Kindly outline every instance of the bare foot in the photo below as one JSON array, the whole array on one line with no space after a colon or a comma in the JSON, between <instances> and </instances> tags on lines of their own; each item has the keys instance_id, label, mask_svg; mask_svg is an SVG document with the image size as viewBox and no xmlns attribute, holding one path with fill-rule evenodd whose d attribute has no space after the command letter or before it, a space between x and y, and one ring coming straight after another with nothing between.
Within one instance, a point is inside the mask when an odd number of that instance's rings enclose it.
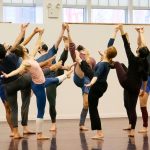
<instances>
[{"instance_id":1,"label":"bare foot","mask_svg":"<svg viewBox=\"0 0 150 150\"><path fill-rule=\"evenodd\" d=\"M129 126L128 128L124 128L123 130L128 131L132 129L130 128Z\"/></svg>"},{"instance_id":2,"label":"bare foot","mask_svg":"<svg viewBox=\"0 0 150 150\"><path fill-rule=\"evenodd\" d=\"M134 129L131 129L128 135L128 137L134 137L135 136L135 132Z\"/></svg>"},{"instance_id":3,"label":"bare foot","mask_svg":"<svg viewBox=\"0 0 150 150\"><path fill-rule=\"evenodd\" d=\"M36 134L36 132L32 131L27 130L29 131L24 131L23 134Z\"/></svg>"},{"instance_id":4,"label":"bare foot","mask_svg":"<svg viewBox=\"0 0 150 150\"><path fill-rule=\"evenodd\" d=\"M101 134L97 134L91 138L94 140L100 140L104 138L104 134L102 132Z\"/></svg>"},{"instance_id":5,"label":"bare foot","mask_svg":"<svg viewBox=\"0 0 150 150\"><path fill-rule=\"evenodd\" d=\"M145 127L142 128L142 129L137 132L140 133L147 133L148 131L149 130Z\"/></svg>"},{"instance_id":6,"label":"bare foot","mask_svg":"<svg viewBox=\"0 0 150 150\"><path fill-rule=\"evenodd\" d=\"M14 133L12 132L11 131L10 137L14 137Z\"/></svg>"},{"instance_id":7,"label":"bare foot","mask_svg":"<svg viewBox=\"0 0 150 150\"><path fill-rule=\"evenodd\" d=\"M76 62L80 64L80 62L83 60L80 58L80 54L77 50L75 51L76 59L75 57Z\"/></svg>"},{"instance_id":8,"label":"bare foot","mask_svg":"<svg viewBox=\"0 0 150 150\"><path fill-rule=\"evenodd\" d=\"M88 128L84 126L80 126L80 128L79 129L83 131L88 131Z\"/></svg>"},{"instance_id":9,"label":"bare foot","mask_svg":"<svg viewBox=\"0 0 150 150\"><path fill-rule=\"evenodd\" d=\"M28 126L23 126L23 134L35 134L37 133L28 129Z\"/></svg>"},{"instance_id":10,"label":"bare foot","mask_svg":"<svg viewBox=\"0 0 150 150\"><path fill-rule=\"evenodd\" d=\"M46 140L51 139L49 137L45 136L41 133L39 134L37 134L37 140Z\"/></svg>"},{"instance_id":11,"label":"bare foot","mask_svg":"<svg viewBox=\"0 0 150 150\"><path fill-rule=\"evenodd\" d=\"M71 71L68 71L65 73L68 79L69 78L70 78L73 71L74 70L69 70Z\"/></svg>"},{"instance_id":12,"label":"bare foot","mask_svg":"<svg viewBox=\"0 0 150 150\"><path fill-rule=\"evenodd\" d=\"M56 123L52 123L52 126L50 127L50 131L56 131L57 127L56 129Z\"/></svg>"},{"instance_id":13,"label":"bare foot","mask_svg":"<svg viewBox=\"0 0 150 150\"><path fill-rule=\"evenodd\" d=\"M22 136L18 133L19 134L14 134L13 138L16 139L22 139L24 137Z\"/></svg>"},{"instance_id":14,"label":"bare foot","mask_svg":"<svg viewBox=\"0 0 150 150\"><path fill-rule=\"evenodd\" d=\"M132 130L131 129L131 126L130 123L128 127L123 129L123 130L128 131Z\"/></svg>"},{"instance_id":15,"label":"bare foot","mask_svg":"<svg viewBox=\"0 0 150 150\"><path fill-rule=\"evenodd\" d=\"M71 67L73 67L78 63L74 62L73 64L66 66L68 72L69 71L73 68Z\"/></svg>"}]
</instances>

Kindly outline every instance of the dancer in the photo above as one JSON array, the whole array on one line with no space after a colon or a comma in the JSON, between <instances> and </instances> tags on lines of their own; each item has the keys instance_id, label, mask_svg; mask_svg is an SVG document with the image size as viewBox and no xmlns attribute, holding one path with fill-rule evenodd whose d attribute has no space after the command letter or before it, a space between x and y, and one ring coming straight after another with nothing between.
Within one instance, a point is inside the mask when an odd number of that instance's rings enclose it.
<instances>
[{"instance_id":1,"label":"dancer","mask_svg":"<svg viewBox=\"0 0 150 150\"><path fill-rule=\"evenodd\" d=\"M23 132L26 133L34 133L30 131L27 126L28 120L28 113L30 101L30 84L28 84L28 82L30 79L30 77L26 74L22 76L17 76L7 79L3 79L2 82L6 95L6 99L10 108L11 114L11 120L13 127L13 133L10 135L13 136L15 138L19 138L21 137L18 129L18 112L17 95L17 91L20 90L21 90L22 103L21 111L21 115L22 119L21 123L23 127ZM26 28L27 28L28 24L24 24L26 25L21 25L21 31L16 40L12 46L5 44L4 45L0 44L0 60L1 58L0 67L0 71L2 71L8 73L18 68L18 63L19 57L18 57L14 54L11 52L20 42L23 37L24 37ZM8 53L7 51L8 49Z\"/></svg>"},{"instance_id":2,"label":"dancer","mask_svg":"<svg viewBox=\"0 0 150 150\"><path fill-rule=\"evenodd\" d=\"M83 102L83 106L80 117L79 129L82 130L87 131L88 129L89 128L85 127L85 121L88 111L88 101L89 87L87 87L84 85L90 82L90 79L86 76L85 76L83 71L81 69L79 64L78 63L75 67L74 74L74 82L76 86L81 88L82 90ZM68 24L67 26L67 30L69 41L69 49L73 62L76 62L75 58L76 60L75 49L77 49L79 51L82 58L82 59L86 60L92 69L94 69L96 63L94 59L95 58L90 57L89 51L86 49L81 45L80 44L77 48L76 46L74 42L73 43L70 33L70 29Z\"/></svg>"},{"instance_id":3,"label":"dancer","mask_svg":"<svg viewBox=\"0 0 150 150\"><path fill-rule=\"evenodd\" d=\"M6 96L4 86L1 78L0 80L0 97L4 105L6 113L6 119L11 131L10 137L11 136L13 136L13 127L11 119L11 112L10 107L6 99Z\"/></svg>"},{"instance_id":4,"label":"dancer","mask_svg":"<svg viewBox=\"0 0 150 150\"><path fill-rule=\"evenodd\" d=\"M141 133L145 133L148 132L148 118L147 103L150 91L150 76L149 76L148 76L148 80L147 84L146 89L147 90L143 91L143 83L142 85L139 96L140 104L140 106L142 114L143 124L143 128L137 132ZM142 47L147 45L146 44L144 37L144 28L142 27L138 27L136 28L135 28L138 33L138 37L137 44L138 42L138 47ZM147 58L149 65L149 67L148 74L150 75L150 63L149 64L150 59L150 52Z\"/></svg>"},{"instance_id":5,"label":"dancer","mask_svg":"<svg viewBox=\"0 0 150 150\"><path fill-rule=\"evenodd\" d=\"M57 54L58 49L60 44L62 40L63 39L65 47L64 50L61 55L59 61L63 61L62 62L63 67L67 59L68 55L68 48L67 39L63 36L66 28L66 24L63 23L62 26L61 32L57 40L53 46L48 51L48 46L44 43L42 43L38 52L39 52L41 56L37 59L37 63L38 61L39 63L48 59L52 57ZM57 88L58 84L53 84L46 87L46 93L49 104L49 113L51 118L52 124L50 128L50 131L56 131L56 102ZM59 69L56 71L54 71L47 75L46 77L55 77L63 74L65 72L62 70L67 69L69 70L71 67L71 66L66 68L64 66L63 69ZM55 58L54 61L51 63L53 64L57 63L56 62ZM48 66L44 66L44 68L47 67L49 67L49 64Z\"/></svg>"},{"instance_id":6,"label":"dancer","mask_svg":"<svg viewBox=\"0 0 150 150\"><path fill-rule=\"evenodd\" d=\"M97 130L97 131L96 135L91 138L94 139L101 139L105 136L104 135L102 131L101 122L98 111L97 107L98 107L99 98L102 97L105 92L106 92L108 84L107 83L107 79L109 71L110 71L112 60L117 54L116 48L112 46L108 48L104 51L104 52L102 61L98 62L95 67L94 71L89 67L88 63L80 58L79 53L80 52L76 51L76 61L80 64L81 68L84 72L90 79L91 80L89 84L86 84L87 87L90 87L89 96L88 94L89 109L91 124L92 131L93 130Z\"/></svg>"},{"instance_id":7,"label":"dancer","mask_svg":"<svg viewBox=\"0 0 150 150\"><path fill-rule=\"evenodd\" d=\"M15 50L13 50L13 54L14 53L23 59L21 66L17 69L8 74L3 73L3 76L4 74L5 78L9 78L14 76L22 72L26 71L30 73L32 79L31 86L31 87L33 91L36 96L37 102L37 106L38 110L36 123L37 129L37 140L42 140L49 139L49 137L44 136L42 132L44 111L45 111L46 97L44 88L48 86L50 84L57 83L57 84L61 82L67 78L68 77L69 77L72 72L72 70L61 76L59 76L55 78L45 78L42 70L39 64L33 59L41 43L41 37L43 33L44 29L39 32L39 37L40 37L37 42L36 45L35 49L33 51L32 50L30 55L28 54L26 49L25 47L21 45L17 46Z\"/></svg>"},{"instance_id":8,"label":"dancer","mask_svg":"<svg viewBox=\"0 0 150 150\"><path fill-rule=\"evenodd\" d=\"M114 65L118 78L119 81L121 85L124 89L124 100L126 105L125 106L127 111L129 122L130 125L131 123L131 129L129 133L129 137L134 137L135 132L135 128L137 119L136 108L137 101L140 90L140 88L143 80L143 91L147 90L146 89L146 85L148 76L148 63L146 59L147 56L149 52L148 48L144 46L137 49L137 56L134 55L131 50L130 45L127 34L124 33L123 25L119 24L117 28L120 30L124 44L125 49L129 64L128 69L129 70L124 69L124 68L119 62L115 62Z\"/></svg>"}]
</instances>

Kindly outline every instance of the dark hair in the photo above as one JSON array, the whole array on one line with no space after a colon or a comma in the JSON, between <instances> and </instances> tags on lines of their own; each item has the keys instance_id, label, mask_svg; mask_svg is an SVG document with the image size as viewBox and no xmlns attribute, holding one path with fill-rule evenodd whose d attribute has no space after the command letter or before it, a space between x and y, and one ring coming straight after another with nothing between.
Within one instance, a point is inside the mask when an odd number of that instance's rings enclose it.
<instances>
[{"instance_id":1,"label":"dark hair","mask_svg":"<svg viewBox=\"0 0 150 150\"><path fill-rule=\"evenodd\" d=\"M79 51L83 50L84 49L85 49L82 45L78 45L76 49Z\"/></svg>"},{"instance_id":2,"label":"dark hair","mask_svg":"<svg viewBox=\"0 0 150 150\"><path fill-rule=\"evenodd\" d=\"M48 46L45 44L44 44L41 46L43 50L47 51L48 50Z\"/></svg>"},{"instance_id":3,"label":"dark hair","mask_svg":"<svg viewBox=\"0 0 150 150\"><path fill-rule=\"evenodd\" d=\"M146 58L147 57L149 53L149 49L145 46L140 48L139 49L139 57L142 58Z\"/></svg>"},{"instance_id":4,"label":"dark hair","mask_svg":"<svg viewBox=\"0 0 150 150\"><path fill-rule=\"evenodd\" d=\"M16 47L13 51L13 53L17 55L19 57L23 57L24 56L24 52L22 46L19 45L17 46Z\"/></svg>"},{"instance_id":5,"label":"dark hair","mask_svg":"<svg viewBox=\"0 0 150 150\"><path fill-rule=\"evenodd\" d=\"M0 44L0 59L4 59L6 54L6 51L4 45Z\"/></svg>"}]
</instances>

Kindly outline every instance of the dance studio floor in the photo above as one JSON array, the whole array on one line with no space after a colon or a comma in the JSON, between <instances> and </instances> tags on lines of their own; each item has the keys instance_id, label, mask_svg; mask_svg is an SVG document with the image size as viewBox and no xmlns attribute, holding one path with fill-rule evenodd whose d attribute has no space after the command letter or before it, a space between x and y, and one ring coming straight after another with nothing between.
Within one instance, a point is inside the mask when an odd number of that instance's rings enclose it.
<instances>
[{"instance_id":1,"label":"dance studio floor","mask_svg":"<svg viewBox=\"0 0 150 150\"><path fill-rule=\"evenodd\" d=\"M8 136L9 134L9 129L6 123L1 121L0 126L0 150L149 150L150 148L149 143L150 145L150 130L147 135L145 134L138 134L137 131L142 126L142 122L141 118L138 118L138 120L136 134L135 138L128 138L127 133L127 132L121 129L127 126L127 119L125 118L120 118L118 119L102 119L102 124L105 135L104 139L102 140L92 140L91 138L94 134L91 130L84 132L80 132L78 128L78 121L80 120L58 120L57 123L57 132L48 132L50 121L45 121L44 128L44 133L48 136L50 136L50 140L41 141L37 141L35 135L31 135L27 136L20 140L14 140ZM29 127L34 130L35 128L35 121L30 121L29 123ZM86 122L87 128L88 126L90 130L90 121L89 118ZM20 128L21 130L21 125Z\"/></svg>"}]
</instances>

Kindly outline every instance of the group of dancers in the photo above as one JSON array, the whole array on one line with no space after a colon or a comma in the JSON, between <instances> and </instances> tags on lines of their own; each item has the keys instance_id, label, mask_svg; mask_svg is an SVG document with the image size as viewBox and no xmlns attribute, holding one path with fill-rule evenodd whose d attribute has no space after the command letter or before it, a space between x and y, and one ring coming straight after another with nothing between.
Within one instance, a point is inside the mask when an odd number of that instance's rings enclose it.
<instances>
[{"instance_id":1,"label":"group of dancers","mask_svg":"<svg viewBox=\"0 0 150 150\"><path fill-rule=\"evenodd\" d=\"M88 50L83 45L76 46L71 37L70 28L68 24L64 23L63 22L60 35L54 44L49 50L47 45L42 40L42 36L45 30L36 27L30 35L26 39L24 35L29 24L21 25L21 30L13 45L12 46L6 43L0 45L0 70L1 74L0 83L0 95L6 111L6 118L11 130L11 136L16 139L22 138L18 128L18 113L17 92L21 91L22 106L21 107L21 116L22 118L21 123L23 127L23 134L36 134L28 128L28 116L31 94L31 89L36 96L37 108L36 131L37 140L44 140L50 138L43 134L43 120L45 109L46 99L46 95L49 103L49 113L51 118L52 124L49 131L57 131L56 122L56 104L57 88L65 79L69 78L73 72L73 80L76 86L82 89L83 102L83 106L80 117L79 128L81 130L87 131L85 124L86 117L89 109L91 124L91 130L97 130L96 135L91 138L94 139L102 139L104 136L101 125L101 122L97 107L98 107L99 98L106 92L108 86L107 79L110 69L116 69L117 76L120 84L124 90L124 103L129 121L129 126L126 130L130 130L129 135L130 137L134 137L135 133L134 129L135 129L137 117L136 112L136 107L138 96L140 99L140 103L143 120L143 128L138 132L142 133L148 131L148 121L147 102L150 90L150 80L149 76L150 70L150 53L145 43L144 35L144 27L135 28L138 33L138 44L136 52L138 56L135 56L131 50L127 32L125 33L122 24L116 25L113 37L110 38L107 49L102 52L99 52L101 59L97 64L94 58L92 58ZM116 34L120 31L123 40L128 62L128 68L124 64L113 60L117 55L117 51L114 45ZM56 56L61 40L64 44L64 49L58 62L56 62ZM32 39L36 35L38 35L36 43L32 50L28 50L26 46ZM68 51L70 52L73 63L70 65L64 65L68 57ZM65 31L68 32L66 36L64 35ZM36 58L38 52L40 56Z\"/></svg>"}]
</instances>

